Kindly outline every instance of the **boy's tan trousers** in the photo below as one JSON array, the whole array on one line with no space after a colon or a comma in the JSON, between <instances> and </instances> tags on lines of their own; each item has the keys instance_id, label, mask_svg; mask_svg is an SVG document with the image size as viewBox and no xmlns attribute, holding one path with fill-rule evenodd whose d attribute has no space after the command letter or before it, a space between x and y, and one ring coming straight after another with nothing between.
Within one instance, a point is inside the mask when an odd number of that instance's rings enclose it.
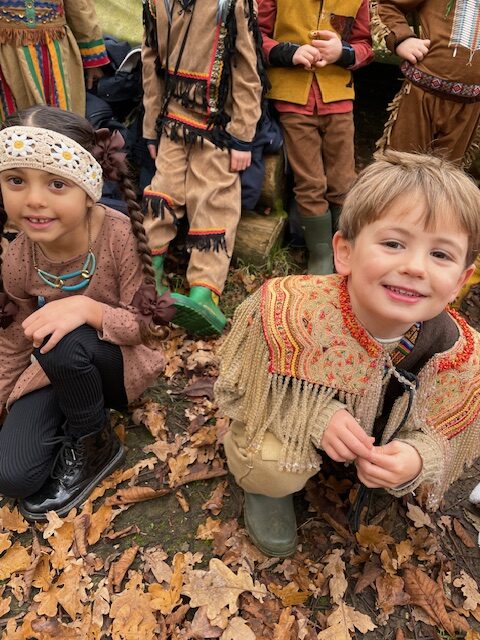
<instances>
[{"instance_id":1,"label":"boy's tan trousers","mask_svg":"<svg viewBox=\"0 0 480 640\"><path fill-rule=\"evenodd\" d=\"M246 444L244 426L241 422L234 421L224 439L224 445L228 466L238 485L247 492L265 495L274 498L286 496L303 489L308 479L317 473L319 469L312 469L302 472L291 472L279 469L278 462L281 450L281 443L272 433L267 431L260 450L252 454L246 450Z\"/></svg>"},{"instance_id":2,"label":"boy's tan trousers","mask_svg":"<svg viewBox=\"0 0 480 640\"><path fill-rule=\"evenodd\" d=\"M149 246L154 254L164 253L177 232L177 223L186 213L189 224L187 243L191 251L187 274L189 286L206 286L219 295L223 289L227 275L241 211L240 181L238 172L230 172L230 155L227 149L221 150L206 139L189 145L182 140L174 142L164 135L161 139L156 162L156 173L151 184L145 191L145 196L162 200L163 215L155 218L148 212L143 222L149 238Z\"/></svg>"}]
</instances>

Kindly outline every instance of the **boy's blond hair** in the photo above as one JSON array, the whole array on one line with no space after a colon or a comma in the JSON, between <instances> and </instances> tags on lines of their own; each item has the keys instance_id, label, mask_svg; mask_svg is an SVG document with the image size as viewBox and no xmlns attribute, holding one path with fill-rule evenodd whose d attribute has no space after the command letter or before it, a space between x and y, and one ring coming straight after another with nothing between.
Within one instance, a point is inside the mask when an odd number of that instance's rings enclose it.
<instances>
[{"instance_id":1,"label":"boy's blond hair","mask_svg":"<svg viewBox=\"0 0 480 640\"><path fill-rule=\"evenodd\" d=\"M480 191L472 179L453 163L439 157L388 150L375 156L375 161L362 171L348 194L344 204L339 222L339 229L347 240L354 241L363 227L381 218L391 203L400 196L422 196L426 204L424 222L425 228L430 229L435 227L441 216L450 215L458 222L458 228L468 235L468 247L466 259L467 266L473 263L480 252Z\"/></svg>"}]
</instances>

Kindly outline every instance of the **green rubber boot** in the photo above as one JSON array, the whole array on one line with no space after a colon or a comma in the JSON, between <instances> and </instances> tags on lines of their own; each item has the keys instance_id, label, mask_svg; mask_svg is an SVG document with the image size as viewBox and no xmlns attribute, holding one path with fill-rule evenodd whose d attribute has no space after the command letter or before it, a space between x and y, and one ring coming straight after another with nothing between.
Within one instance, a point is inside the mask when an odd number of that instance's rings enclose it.
<instances>
[{"instance_id":1,"label":"green rubber boot","mask_svg":"<svg viewBox=\"0 0 480 640\"><path fill-rule=\"evenodd\" d=\"M177 309L174 320L175 324L186 329L188 333L199 336L207 336L217 334L221 334L227 322L226 318L218 306L217 302L218 298L211 290L206 287L200 286L193 286L190 290L189 296L173 293L172 296L175 300L174 306Z\"/></svg>"},{"instance_id":2,"label":"green rubber boot","mask_svg":"<svg viewBox=\"0 0 480 640\"><path fill-rule=\"evenodd\" d=\"M266 555L274 557L288 557L294 553L297 545L296 520L293 502L293 494L280 498L272 498L264 495L245 492L244 519L247 530L256 547Z\"/></svg>"},{"instance_id":3,"label":"green rubber boot","mask_svg":"<svg viewBox=\"0 0 480 640\"><path fill-rule=\"evenodd\" d=\"M332 223L332 236L335 234L338 229L338 224L342 209L342 205L330 204L330 208Z\"/></svg>"},{"instance_id":4,"label":"green rubber boot","mask_svg":"<svg viewBox=\"0 0 480 640\"><path fill-rule=\"evenodd\" d=\"M323 275L334 273L333 262L332 237L332 217L329 209L326 213L318 216L299 216L301 226L304 231L305 242L309 252L307 270L308 274Z\"/></svg>"},{"instance_id":5,"label":"green rubber boot","mask_svg":"<svg viewBox=\"0 0 480 640\"><path fill-rule=\"evenodd\" d=\"M154 269L155 275L155 287L157 292L159 296L163 295L169 288L163 284L165 254L161 254L159 255L152 255L152 264Z\"/></svg>"}]
</instances>

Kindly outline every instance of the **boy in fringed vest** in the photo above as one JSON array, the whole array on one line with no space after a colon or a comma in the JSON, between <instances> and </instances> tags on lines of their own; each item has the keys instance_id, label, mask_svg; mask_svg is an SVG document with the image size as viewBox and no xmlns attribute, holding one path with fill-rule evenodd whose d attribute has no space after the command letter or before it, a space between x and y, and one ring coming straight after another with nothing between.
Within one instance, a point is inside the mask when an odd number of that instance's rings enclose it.
<instances>
[{"instance_id":1,"label":"boy in fringed vest","mask_svg":"<svg viewBox=\"0 0 480 640\"><path fill-rule=\"evenodd\" d=\"M440 158L390 151L363 171L347 197L333 242L337 275L295 276L270 280L237 309L233 327L222 349L221 369L215 392L219 405L233 421L224 442L229 468L245 492L245 523L253 541L266 554L285 557L296 550L296 523L292 497L319 469L322 456L355 465L363 496L369 488L381 487L397 497L412 492L421 484L428 489L428 507L435 510L448 487L480 453L480 335L447 306L473 271L480 244L480 191L461 169Z\"/></svg>"},{"instance_id":2,"label":"boy in fringed vest","mask_svg":"<svg viewBox=\"0 0 480 640\"><path fill-rule=\"evenodd\" d=\"M259 24L263 39L263 51L268 64L267 71L271 86L268 94L279 112L288 159L294 174L296 202L309 253L308 273L328 274L333 272L331 238L345 197L355 178L353 103L354 94L352 70L368 64L373 58L370 33L368 0L259 0Z\"/></svg>"},{"instance_id":3,"label":"boy in fringed vest","mask_svg":"<svg viewBox=\"0 0 480 640\"><path fill-rule=\"evenodd\" d=\"M190 287L189 296L174 294L177 311L174 322L197 335L221 333L227 320L217 305L225 283L240 215L240 185L239 172L250 165L251 145L260 114L262 93L260 37L257 28L254 0L144 0L145 37L142 51L145 117L144 135L154 156L156 138L161 135L156 161L156 174L144 193L145 226L153 255L158 293L166 290L162 283L164 258L169 244L176 234L179 221L186 213L189 224L187 247L190 251L187 280Z\"/></svg>"}]
</instances>

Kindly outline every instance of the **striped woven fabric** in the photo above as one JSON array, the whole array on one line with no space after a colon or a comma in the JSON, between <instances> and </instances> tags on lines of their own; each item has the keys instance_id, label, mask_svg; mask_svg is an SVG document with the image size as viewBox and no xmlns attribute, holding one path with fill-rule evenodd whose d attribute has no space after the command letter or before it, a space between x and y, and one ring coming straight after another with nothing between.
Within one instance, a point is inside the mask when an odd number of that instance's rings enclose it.
<instances>
[{"instance_id":1,"label":"striped woven fabric","mask_svg":"<svg viewBox=\"0 0 480 640\"><path fill-rule=\"evenodd\" d=\"M474 55L480 48L480 2L477 0L456 0L455 12L450 42L450 46L455 47L461 46L470 50L470 62Z\"/></svg>"}]
</instances>

